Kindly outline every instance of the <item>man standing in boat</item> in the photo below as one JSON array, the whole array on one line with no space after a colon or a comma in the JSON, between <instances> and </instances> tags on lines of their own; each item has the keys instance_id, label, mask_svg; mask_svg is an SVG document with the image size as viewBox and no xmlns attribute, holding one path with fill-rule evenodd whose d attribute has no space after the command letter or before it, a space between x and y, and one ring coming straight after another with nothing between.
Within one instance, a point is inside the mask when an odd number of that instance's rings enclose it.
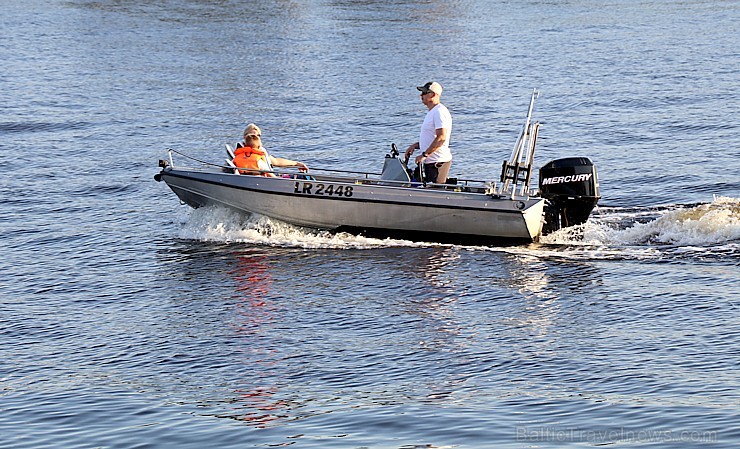
<instances>
[{"instance_id":1,"label":"man standing in boat","mask_svg":"<svg viewBox=\"0 0 740 449\"><path fill-rule=\"evenodd\" d=\"M415 161L419 166L423 166L425 181L445 184L451 166L452 156L449 146L452 128L452 120L450 112L440 101L443 88L438 82L428 82L424 85L416 88L421 92L421 101L428 109L421 128L419 141L409 146L405 153L405 157L407 161L416 149L423 149L422 154L416 157Z\"/></svg>"}]
</instances>

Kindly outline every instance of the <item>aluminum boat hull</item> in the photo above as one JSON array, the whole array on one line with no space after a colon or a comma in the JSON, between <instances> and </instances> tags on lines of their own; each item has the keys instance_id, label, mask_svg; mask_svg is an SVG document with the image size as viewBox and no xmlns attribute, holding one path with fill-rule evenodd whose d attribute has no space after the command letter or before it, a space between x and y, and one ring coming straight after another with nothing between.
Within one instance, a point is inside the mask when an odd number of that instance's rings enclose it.
<instances>
[{"instance_id":1,"label":"aluminum boat hull","mask_svg":"<svg viewBox=\"0 0 740 449\"><path fill-rule=\"evenodd\" d=\"M495 243L516 243L537 241L542 231L544 199L540 198L497 198L482 192L461 188L455 190L417 186L395 185L374 180L316 176L311 179L297 179L231 174L213 170L182 169L166 167L158 174L182 201L194 208L211 205L220 205L248 213L262 215L296 225L320 229L357 231L372 235L450 242Z\"/></svg>"}]
</instances>

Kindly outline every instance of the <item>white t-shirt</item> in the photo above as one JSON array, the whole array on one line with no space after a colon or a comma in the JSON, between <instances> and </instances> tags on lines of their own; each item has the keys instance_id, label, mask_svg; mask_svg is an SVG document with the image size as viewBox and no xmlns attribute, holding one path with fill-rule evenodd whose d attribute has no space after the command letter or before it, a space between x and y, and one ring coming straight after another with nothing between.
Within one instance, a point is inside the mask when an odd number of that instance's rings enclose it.
<instances>
[{"instance_id":1,"label":"white t-shirt","mask_svg":"<svg viewBox=\"0 0 740 449\"><path fill-rule=\"evenodd\" d=\"M420 148L423 152L427 150L434 140L436 136L436 129L444 128L446 131L446 139L443 145L425 159L424 163L447 162L452 160L452 156L449 145L452 127L452 120L450 112L444 105L440 103L426 113L421 129L419 140Z\"/></svg>"}]
</instances>

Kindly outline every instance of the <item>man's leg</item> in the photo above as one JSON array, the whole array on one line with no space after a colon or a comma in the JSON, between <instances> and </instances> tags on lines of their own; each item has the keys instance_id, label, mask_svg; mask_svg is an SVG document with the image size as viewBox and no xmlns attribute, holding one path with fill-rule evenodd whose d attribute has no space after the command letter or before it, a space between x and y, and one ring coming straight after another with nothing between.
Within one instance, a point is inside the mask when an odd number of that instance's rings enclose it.
<instances>
[{"instance_id":1,"label":"man's leg","mask_svg":"<svg viewBox=\"0 0 740 449\"><path fill-rule=\"evenodd\" d=\"M434 167L437 170L436 183L441 184L446 183L447 179L451 166L451 161L440 164L442 165L438 168Z\"/></svg>"},{"instance_id":2,"label":"man's leg","mask_svg":"<svg viewBox=\"0 0 740 449\"><path fill-rule=\"evenodd\" d=\"M438 177L438 170L434 163L429 164L424 164L424 178L426 182L434 183Z\"/></svg>"}]
</instances>

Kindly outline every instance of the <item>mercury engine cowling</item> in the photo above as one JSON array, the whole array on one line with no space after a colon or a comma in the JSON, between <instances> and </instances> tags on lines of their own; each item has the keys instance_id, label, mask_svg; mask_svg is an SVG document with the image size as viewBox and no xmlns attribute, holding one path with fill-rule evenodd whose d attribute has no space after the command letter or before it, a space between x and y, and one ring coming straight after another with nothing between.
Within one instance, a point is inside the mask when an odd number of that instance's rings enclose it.
<instances>
[{"instance_id":1,"label":"mercury engine cowling","mask_svg":"<svg viewBox=\"0 0 740 449\"><path fill-rule=\"evenodd\" d=\"M600 198L597 169L590 159L583 157L575 157L554 160L549 162L540 169L539 180L540 195L548 200L545 209L545 223L543 227L543 234L547 234L562 228L585 223Z\"/></svg>"}]
</instances>

